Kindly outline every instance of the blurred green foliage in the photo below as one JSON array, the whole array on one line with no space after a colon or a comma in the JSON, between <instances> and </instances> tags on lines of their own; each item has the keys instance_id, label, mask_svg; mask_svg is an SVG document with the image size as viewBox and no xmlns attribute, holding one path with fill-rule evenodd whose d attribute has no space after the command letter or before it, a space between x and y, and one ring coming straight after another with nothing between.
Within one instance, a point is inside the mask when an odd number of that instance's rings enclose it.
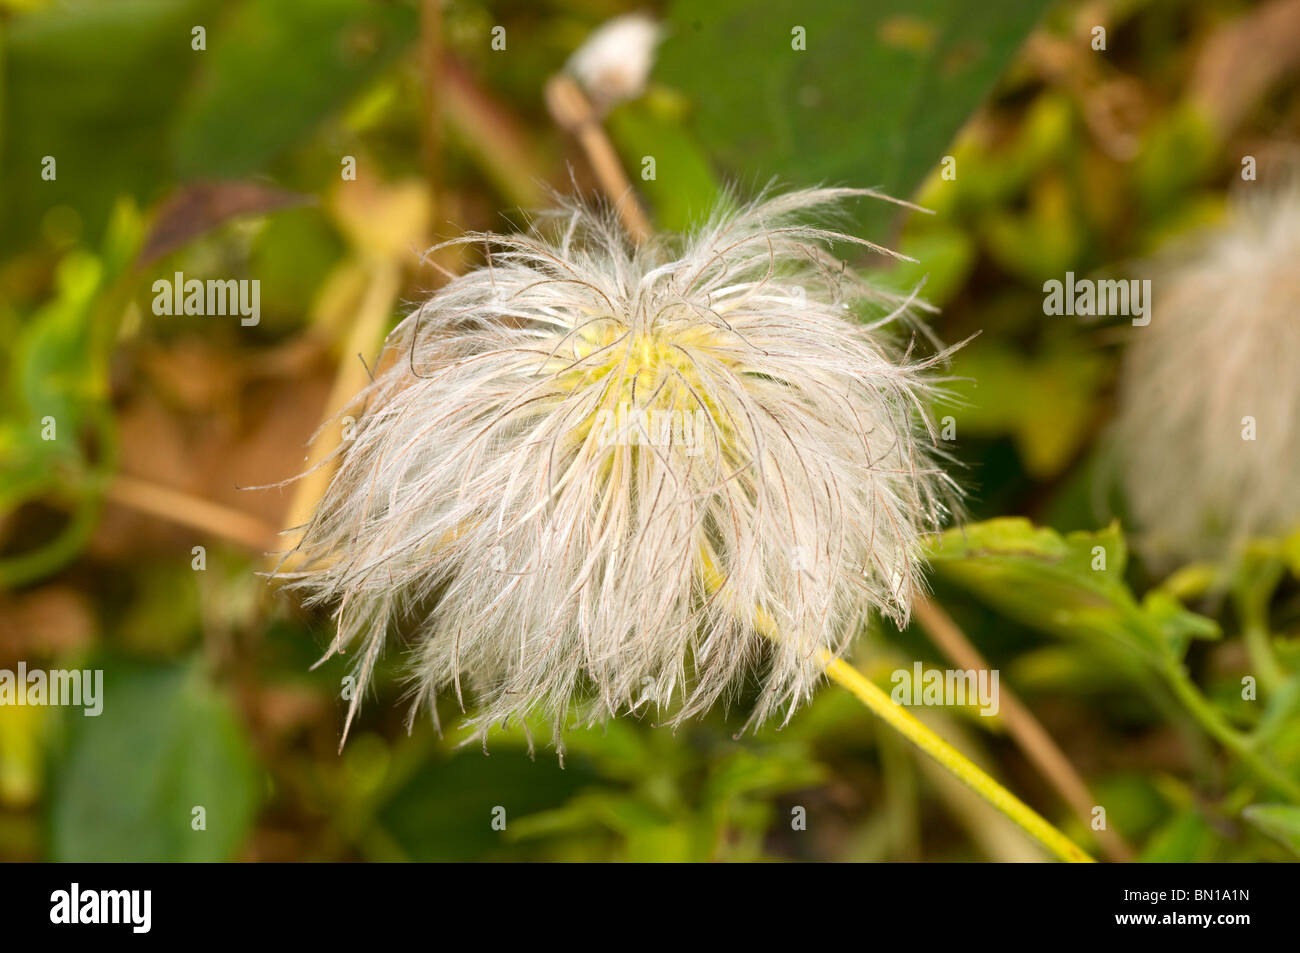
<instances>
[{"instance_id":1,"label":"blurred green foliage","mask_svg":"<svg viewBox=\"0 0 1300 953\"><path fill-rule=\"evenodd\" d=\"M72 718L64 754L51 791L51 855L54 860L102 862L122 859L216 861L232 856L248 834L261 793L258 773L241 724L228 701L209 685L200 666L186 663L148 671L125 662L112 665L111 699L99 716Z\"/></svg>"},{"instance_id":2,"label":"blurred green foliage","mask_svg":"<svg viewBox=\"0 0 1300 953\"><path fill-rule=\"evenodd\" d=\"M1022 857L1020 834L974 823L969 795L940 783L845 694L827 688L786 726L736 738L749 698L675 733L638 718L570 732L564 765L518 726L493 733L487 755L420 719L407 732L399 653L384 660L354 736L339 753L341 667L309 669L331 637L329 615L302 610L265 585L260 547L158 516L169 503L113 491L120 472L279 528L293 488L243 492L296 474L337 372L356 360L352 330L377 273L401 272L392 319L443 279L419 254L438 237L520 220L515 207L591 181L580 153L554 130L543 105L544 84L596 25L629 6L612 0L417 3L413 0L35 0L0 3L0 368L0 664L104 669L104 715L28 707L0 709L0 857L57 859L556 860L965 859ZM680 3L659 4L667 29L648 90L605 117L611 139L661 229L688 229L728 186L742 196L767 183L875 186L935 211L898 217L893 205L862 203L857 226L918 260L894 265L854 258L885 284L943 307L933 324L946 341L972 340L952 358L949 402L934 409L969 486L972 521L935 539L935 594L1074 760L1117 831L1143 860L1284 860L1300 852L1300 536L1256 541L1247 565L1183 567L1167 577L1132 559L1106 431L1122 329L1043 316L1041 282L1067 272L1104 274L1217 217L1244 154L1296 133L1297 89L1279 83L1228 118L1197 98L1197 51L1251 20L1256 5L1149 0L1095 5L1018 0L975 10L958 0ZM1094 852L1102 846L1011 744L1002 721L957 710L934 714L936 727ZM264 317L258 327L151 315L151 282L176 272L260 279ZM920 629L872 625L853 659L883 686L897 667L948 664ZM1242 699L1246 620L1265 630L1281 674L1252 701ZM1104 18L1111 44L1105 54L1090 48L1093 18ZM447 700L441 721L454 727L461 711ZM339 177L351 156L358 180Z\"/></svg>"},{"instance_id":3,"label":"blurred green foliage","mask_svg":"<svg viewBox=\"0 0 1300 953\"><path fill-rule=\"evenodd\" d=\"M878 188L890 195L911 195L993 84L1046 7L1044 0L1010 0L986 7L975 19L961 0L896 0L892 2L811 4L790 0L729 0L702 5L683 0L669 8L670 39L663 46L658 74L666 84L693 93L690 126L706 152L746 185L761 184L770 176L795 184L832 183ZM893 217L890 206L866 205L861 214L861 226L875 233Z\"/></svg>"}]
</instances>

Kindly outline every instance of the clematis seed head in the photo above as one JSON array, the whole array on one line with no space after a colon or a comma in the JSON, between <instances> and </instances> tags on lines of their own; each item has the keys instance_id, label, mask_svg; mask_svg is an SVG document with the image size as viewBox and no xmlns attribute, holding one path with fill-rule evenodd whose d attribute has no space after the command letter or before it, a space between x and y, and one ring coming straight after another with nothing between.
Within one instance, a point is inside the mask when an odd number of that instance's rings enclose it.
<instances>
[{"instance_id":1,"label":"clematis seed head","mask_svg":"<svg viewBox=\"0 0 1300 953\"><path fill-rule=\"evenodd\" d=\"M1141 533L1140 544L1153 564L1225 557L1251 536L1284 534L1300 525L1300 486L1294 478L1300 451L1300 324L1295 315L1300 293L1300 186L1237 202L1225 224L1169 251L1155 265L1153 318L1149 326L1136 329L1121 372L1117 432L1122 450L1122 473L1130 509Z\"/></svg>"},{"instance_id":2,"label":"clematis seed head","mask_svg":"<svg viewBox=\"0 0 1300 953\"><path fill-rule=\"evenodd\" d=\"M662 33L660 25L651 17L641 12L617 16L600 26L569 59L566 68L575 77L602 112L621 102L637 98L644 92L653 63L655 50Z\"/></svg>"},{"instance_id":3,"label":"clematis seed head","mask_svg":"<svg viewBox=\"0 0 1300 953\"><path fill-rule=\"evenodd\" d=\"M946 351L914 359L917 301L876 289L832 254L835 242L875 246L817 224L846 200L876 193L826 188L767 196L716 214L694 233L632 245L610 212L572 203L542 217L527 234L473 234L453 241L486 247L485 264L450 281L393 330L386 368L358 398L356 435L340 449L336 473L299 545L300 564L285 576L311 602L336 606L337 632L330 653L358 648L357 675L363 686L386 642L406 643L416 704L452 692L477 728L542 714L551 720L558 748L566 725L644 711L674 725L748 689L753 693L751 724L794 709L822 678L822 651L840 655L872 611L903 623L921 580L923 536L941 526L955 497L928 415ZM781 637L768 639L754 629L755 612L771 620Z\"/></svg>"}]
</instances>

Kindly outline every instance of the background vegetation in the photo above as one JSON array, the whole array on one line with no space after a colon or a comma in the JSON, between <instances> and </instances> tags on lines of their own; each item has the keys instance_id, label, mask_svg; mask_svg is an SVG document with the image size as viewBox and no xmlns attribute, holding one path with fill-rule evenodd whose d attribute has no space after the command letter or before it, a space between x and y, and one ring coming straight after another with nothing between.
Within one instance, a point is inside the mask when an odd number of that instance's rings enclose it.
<instances>
[{"instance_id":1,"label":"background vegetation","mask_svg":"<svg viewBox=\"0 0 1300 953\"><path fill-rule=\"evenodd\" d=\"M936 543L935 596L1055 741L1109 823L1103 840L1008 733L1007 721L963 709L924 709L923 718L1098 856L1147 860L1288 860L1300 847L1300 813L1286 791L1300 782L1300 537L1259 541L1246 562L1157 572L1125 554L1127 527L1107 430L1125 325L1043 316L1043 280L1113 268L1220 216L1247 153L1270 169L1300 141L1297 3L1005 0L976 6L957 0L690 0L630 7L615 0L227 0L0 1L0 668L103 668L107 695L102 716L44 707L0 708L0 857L11 859L479 860L1024 859L1040 856L1017 830L911 751L838 688L829 687L785 729L736 738L743 711L720 712L676 734L630 718L572 735L564 767L545 749L531 760L520 731L500 731L486 755L420 719L407 735L398 653L391 653L341 755L342 665L309 670L330 640L329 617L304 612L260 578L277 529L292 524L297 484L257 491L299 473L320 420L361 384L387 327L464 262L453 252L424 261L423 248L467 228L500 228L546 201L544 186L593 188L582 152L552 124L543 87L597 24L627 9L653 9L668 28L648 91L610 113L605 125L660 229L685 228L728 182L879 186L938 212L905 218L863 207L859 228L921 260L880 274L901 289L924 276L946 342L983 333L955 359L964 404L950 412L977 526ZM259 279L262 319L154 316L151 284L174 275ZM926 631L880 626L861 638L853 662L884 685L897 667L953 665ZM1269 632L1282 677L1251 702L1239 690L1252 664L1241 630L1247 612ZM656 157L655 180L637 176L645 155ZM791 49L793 27L806 28L807 51ZM43 157L57 158L57 179L41 178ZM493 26L505 27L506 50L491 49ZM43 418L57 419L58 439L42 439ZM1093 50L1093 27L1106 27L1106 50ZM346 156L356 158L357 181L340 176ZM206 808L206 830L192 829L193 807Z\"/></svg>"}]
</instances>

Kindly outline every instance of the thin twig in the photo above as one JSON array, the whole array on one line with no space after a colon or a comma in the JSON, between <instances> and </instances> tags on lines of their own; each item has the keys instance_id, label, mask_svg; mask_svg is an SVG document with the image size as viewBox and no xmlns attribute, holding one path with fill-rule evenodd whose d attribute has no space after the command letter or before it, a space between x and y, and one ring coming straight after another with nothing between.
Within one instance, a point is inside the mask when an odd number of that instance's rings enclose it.
<instances>
[{"instance_id":1,"label":"thin twig","mask_svg":"<svg viewBox=\"0 0 1300 953\"><path fill-rule=\"evenodd\" d=\"M888 694L851 665L824 648L817 648L816 656L827 677L849 691L875 715L1009 818L1062 861L1080 863L1094 862L1092 858L1065 835L899 704L895 703ZM724 593L727 582L708 543L700 547L700 570L707 590L712 594ZM759 634L778 643L783 641L781 630L775 619L760 607L749 612L731 605L739 617L749 622Z\"/></svg>"},{"instance_id":2,"label":"thin twig","mask_svg":"<svg viewBox=\"0 0 1300 953\"><path fill-rule=\"evenodd\" d=\"M1095 799L1081 776L1033 714L1005 684L999 683L999 714L1011 737L1044 777L1087 825L1090 821ZM989 664L946 612L933 601L921 597L915 600L913 608L918 621L947 658L961 669L986 670ZM1133 851L1118 833L1107 828L1096 832L1099 841L1107 856L1116 861L1132 860Z\"/></svg>"},{"instance_id":3,"label":"thin twig","mask_svg":"<svg viewBox=\"0 0 1300 953\"><path fill-rule=\"evenodd\" d=\"M120 473L109 485L105 495L108 500L131 509L263 552L277 548L277 534L274 528L256 517L179 490Z\"/></svg>"},{"instance_id":4,"label":"thin twig","mask_svg":"<svg viewBox=\"0 0 1300 953\"><path fill-rule=\"evenodd\" d=\"M612 145L590 101L574 79L566 74L557 74L547 83L545 94L548 107L555 121L561 128L575 137L582 149L602 190L614 205L627 232L634 242L641 244L651 236L652 228Z\"/></svg>"}]
</instances>

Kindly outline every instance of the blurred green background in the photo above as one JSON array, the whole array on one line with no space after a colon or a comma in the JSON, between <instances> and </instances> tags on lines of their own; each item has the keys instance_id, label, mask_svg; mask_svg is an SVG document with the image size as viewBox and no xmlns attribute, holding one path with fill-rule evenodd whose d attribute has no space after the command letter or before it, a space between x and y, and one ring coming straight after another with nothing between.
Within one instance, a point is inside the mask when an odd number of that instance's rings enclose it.
<instances>
[{"instance_id":1,"label":"blurred green background","mask_svg":"<svg viewBox=\"0 0 1300 953\"><path fill-rule=\"evenodd\" d=\"M503 229L546 201L546 189L594 188L584 155L547 115L543 87L599 24L631 9L654 13L666 28L647 90L605 116L605 127L659 229L684 229L730 184L747 193L767 183L873 186L936 210L906 217L879 203L860 209L859 232L920 259L891 269L857 258L892 287L909 291L922 276L945 342L982 334L955 357L954 453L964 464L975 528L936 545L935 595L1067 754L1118 839L1105 844L994 720L962 708L917 713L1097 856L1149 860L1288 860L1300 846L1300 809L1258 777L1220 729L1250 734L1252 752L1300 779L1300 544L1264 541L1248 566L1186 568L1169 580L1125 555L1124 510L1106 437L1124 325L1043 317L1043 280L1115 267L1220 217L1247 153L1269 170L1300 143L1300 55L1298 3L1010 0L977 7L958 0L729 0L632 4L601 0L76 0L0 0L0 668L103 668L104 714L37 706L0 707L0 858L71 860L1021 860L1043 856L1015 828L913 752L837 687L828 687L784 729L737 737L746 700L675 733L634 718L571 734L565 764L514 729L465 749L450 705L442 738L422 716L408 735L400 653L390 653L341 755L343 664L309 670L331 638L329 615L301 610L259 575L292 509L297 485L246 491L297 475L319 422L362 382L386 329L468 260L455 250L421 258L429 244L471 228ZM261 320L153 314L153 281L174 275L260 280ZM1230 597L1260 588L1288 681L1253 704L1238 698L1248 662ZM948 663L922 630L865 632L852 661L887 687L891 670ZM1087 565L1096 544L1111 556L1103 574Z\"/></svg>"}]
</instances>

